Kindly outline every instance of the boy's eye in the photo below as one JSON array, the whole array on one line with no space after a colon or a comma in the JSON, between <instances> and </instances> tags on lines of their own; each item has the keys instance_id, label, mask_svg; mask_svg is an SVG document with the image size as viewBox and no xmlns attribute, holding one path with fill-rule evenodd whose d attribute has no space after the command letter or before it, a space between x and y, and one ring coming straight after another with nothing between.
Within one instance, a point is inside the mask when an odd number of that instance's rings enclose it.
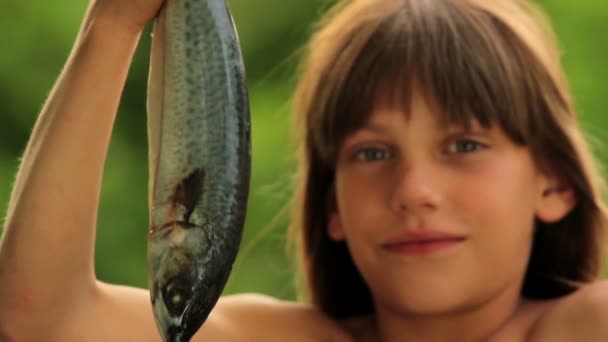
<instances>
[{"instance_id":1,"label":"boy's eye","mask_svg":"<svg viewBox=\"0 0 608 342\"><path fill-rule=\"evenodd\" d=\"M485 147L485 145L479 142L473 140L465 139L460 139L451 143L448 147L448 153L470 153L478 150Z\"/></svg>"},{"instance_id":2,"label":"boy's eye","mask_svg":"<svg viewBox=\"0 0 608 342\"><path fill-rule=\"evenodd\" d=\"M389 158L393 155L388 149L375 147L365 147L358 150L355 155L355 159L359 161L373 161L384 160Z\"/></svg>"}]
</instances>

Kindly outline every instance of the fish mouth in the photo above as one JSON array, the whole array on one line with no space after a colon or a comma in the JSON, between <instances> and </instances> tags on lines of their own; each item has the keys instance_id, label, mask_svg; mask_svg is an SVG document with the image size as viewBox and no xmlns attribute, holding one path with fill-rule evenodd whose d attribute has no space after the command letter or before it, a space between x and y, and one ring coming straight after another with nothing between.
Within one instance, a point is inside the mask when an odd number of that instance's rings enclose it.
<instances>
[{"instance_id":1,"label":"fish mouth","mask_svg":"<svg viewBox=\"0 0 608 342\"><path fill-rule=\"evenodd\" d=\"M157 318L161 327L161 332L163 336L167 342L188 342L196 332L198 330L193 330L188 323L187 317L190 316L187 308L183 315L180 319L180 323L177 325L171 317L166 317L167 321L163 321L164 316L160 316Z\"/></svg>"},{"instance_id":2,"label":"fish mouth","mask_svg":"<svg viewBox=\"0 0 608 342\"><path fill-rule=\"evenodd\" d=\"M190 341L191 337L198 331L190 328L191 324L187 324L189 315L188 307L180 317L173 317L165 314L167 313L155 305L156 315L156 320L165 341L170 342L175 342ZM164 301L159 298L160 306L164 306ZM158 312L159 308L162 312Z\"/></svg>"},{"instance_id":3,"label":"fish mouth","mask_svg":"<svg viewBox=\"0 0 608 342\"><path fill-rule=\"evenodd\" d=\"M165 333L164 331L164 336L167 342L175 342L190 341L191 336L187 338L184 334L184 332L179 326L171 325L171 327L170 325Z\"/></svg>"},{"instance_id":4,"label":"fish mouth","mask_svg":"<svg viewBox=\"0 0 608 342\"><path fill-rule=\"evenodd\" d=\"M169 325L163 332L164 337L167 342L189 342L194 335L198 329L193 329L187 324L181 326L175 325Z\"/></svg>"}]
</instances>

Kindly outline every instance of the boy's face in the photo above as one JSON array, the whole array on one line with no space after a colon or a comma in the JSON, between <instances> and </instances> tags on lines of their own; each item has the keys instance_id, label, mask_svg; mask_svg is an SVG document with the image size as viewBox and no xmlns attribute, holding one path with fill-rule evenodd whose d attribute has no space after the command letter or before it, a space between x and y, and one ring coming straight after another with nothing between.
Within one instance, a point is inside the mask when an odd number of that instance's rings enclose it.
<instances>
[{"instance_id":1,"label":"boy's face","mask_svg":"<svg viewBox=\"0 0 608 342\"><path fill-rule=\"evenodd\" d=\"M348 136L340 151L336 168L336 211L329 216L328 233L334 240L346 240L355 263L372 291L377 307L410 314L436 314L470 309L492 302L513 305L513 300L517 300L531 250L535 217L550 222L561 219L574 205L573 194L555 179L538 171L527 148L513 144L498 127L487 129L474 124L468 133L463 127L443 127L435 120L436 116L420 94L414 93L409 116L398 110L379 108L371 114L368 124Z\"/></svg>"}]
</instances>

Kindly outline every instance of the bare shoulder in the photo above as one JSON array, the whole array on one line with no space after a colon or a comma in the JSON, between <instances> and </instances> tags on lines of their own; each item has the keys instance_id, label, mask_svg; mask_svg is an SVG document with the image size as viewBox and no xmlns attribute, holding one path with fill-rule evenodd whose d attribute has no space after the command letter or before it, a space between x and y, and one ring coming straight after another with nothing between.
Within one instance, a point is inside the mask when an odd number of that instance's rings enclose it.
<instances>
[{"instance_id":1,"label":"bare shoulder","mask_svg":"<svg viewBox=\"0 0 608 342\"><path fill-rule=\"evenodd\" d=\"M530 341L604 341L608 335L608 281L599 281L584 286L572 294L558 300L550 307L536 323L530 334Z\"/></svg>"},{"instance_id":2,"label":"bare shoulder","mask_svg":"<svg viewBox=\"0 0 608 342\"><path fill-rule=\"evenodd\" d=\"M279 300L269 296L258 294L241 294L222 297L214 308L207 321L196 336L193 341L208 341L211 335L220 337L216 332L223 331L221 337L227 337L226 341L298 341L348 341L345 334L336 323L311 306L304 304Z\"/></svg>"},{"instance_id":3,"label":"bare shoulder","mask_svg":"<svg viewBox=\"0 0 608 342\"><path fill-rule=\"evenodd\" d=\"M345 334L336 323L309 305L284 301L260 294L240 294L220 298L205 323L191 341L241 342L256 341L314 341L337 342L348 341ZM161 341L152 313L148 290L124 286L99 283L98 289L89 304L75 310L67 330L63 331L57 341Z\"/></svg>"}]
</instances>

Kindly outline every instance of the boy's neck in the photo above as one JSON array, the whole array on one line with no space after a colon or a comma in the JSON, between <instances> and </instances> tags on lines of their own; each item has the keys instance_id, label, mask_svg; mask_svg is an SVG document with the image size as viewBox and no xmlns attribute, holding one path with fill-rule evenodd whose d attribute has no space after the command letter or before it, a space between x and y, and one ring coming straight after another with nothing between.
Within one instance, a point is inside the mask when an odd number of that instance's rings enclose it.
<instances>
[{"instance_id":1,"label":"boy's neck","mask_svg":"<svg viewBox=\"0 0 608 342\"><path fill-rule=\"evenodd\" d=\"M432 315L409 315L388 310L384 307L377 306L373 327L375 337L373 341L391 342L404 341L455 342L486 341L500 332L517 314L524 300L520 296L519 289L510 288L493 297L488 301L454 312Z\"/></svg>"}]
</instances>

